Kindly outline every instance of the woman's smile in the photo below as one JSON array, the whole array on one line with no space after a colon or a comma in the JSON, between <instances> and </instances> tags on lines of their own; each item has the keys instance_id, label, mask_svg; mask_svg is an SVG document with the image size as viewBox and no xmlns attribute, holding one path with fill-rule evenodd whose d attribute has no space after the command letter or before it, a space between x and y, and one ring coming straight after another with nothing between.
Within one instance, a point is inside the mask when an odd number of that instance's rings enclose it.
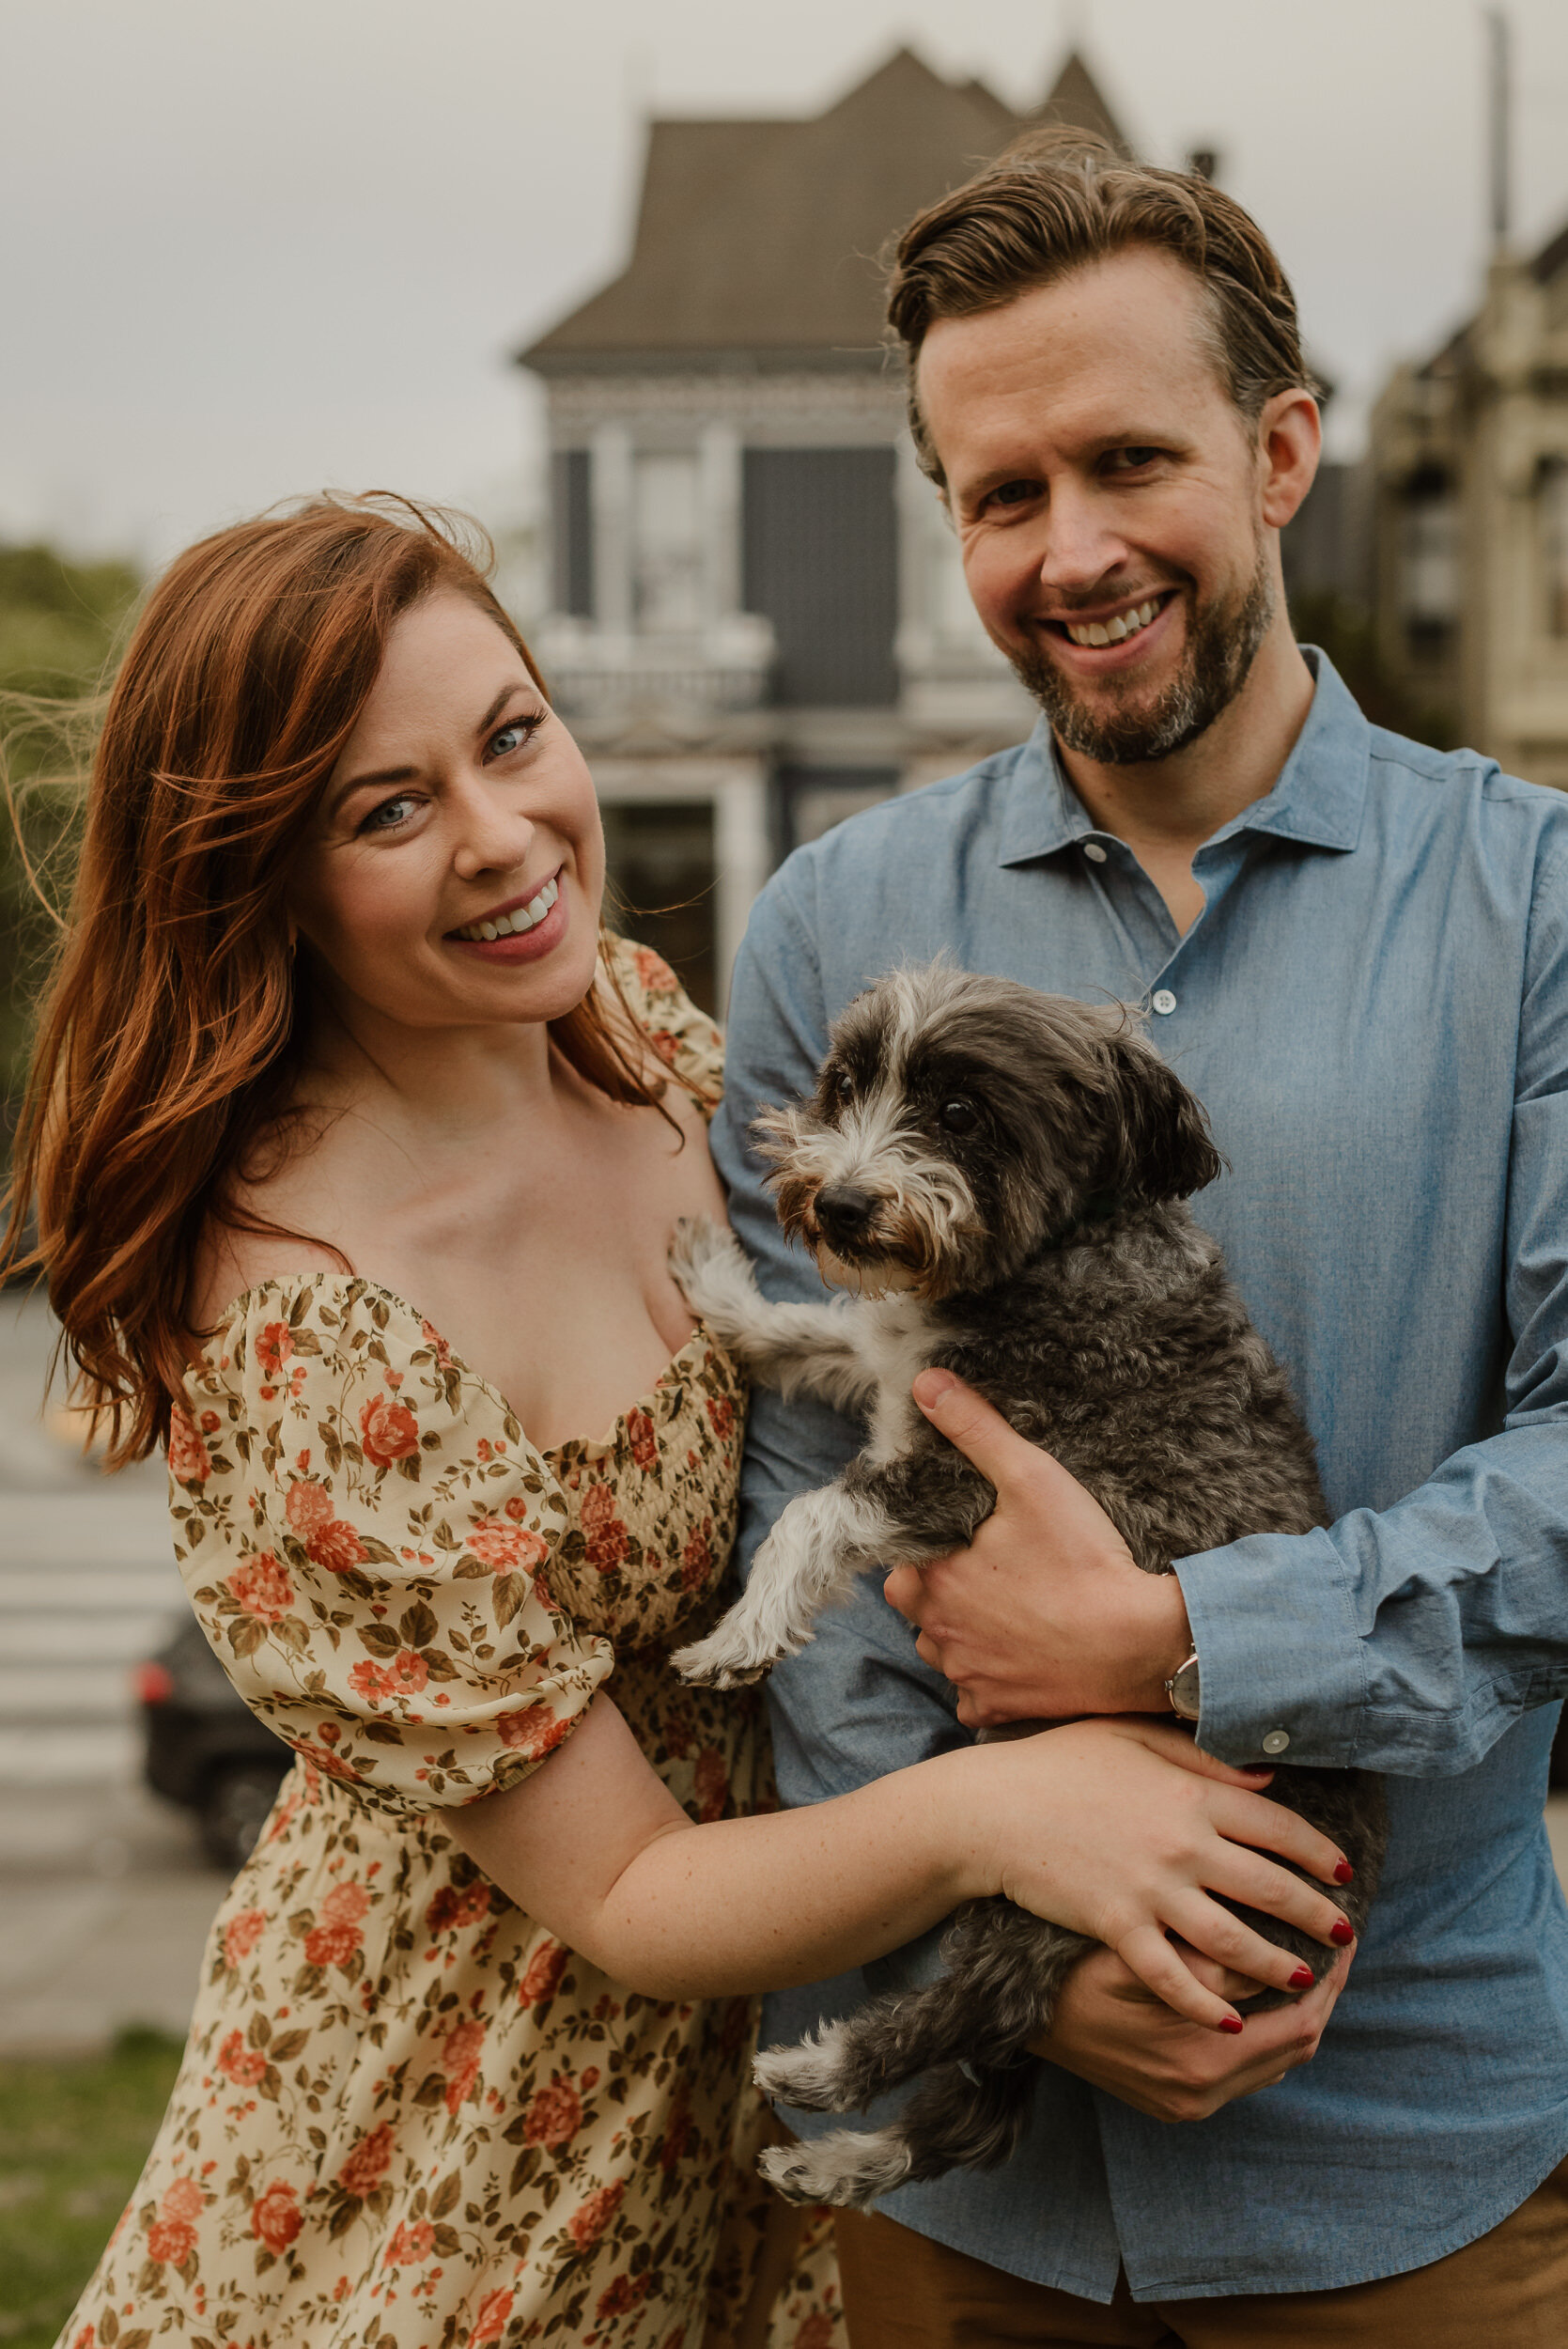
<instances>
[{"instance_id":1,"label":"woman's smile","mask_svg":"<svg viewBox=\"0 0 1568 2349\"><path fill-rule=\"evenodd\" d=\"M567 897L560 889L564 867L558 867L537 890L516 896L472 921L446 933L446 942L489 961L514 962L537 959L550 953L567 933L569 918Z\"/></svg>"}]
</instances>

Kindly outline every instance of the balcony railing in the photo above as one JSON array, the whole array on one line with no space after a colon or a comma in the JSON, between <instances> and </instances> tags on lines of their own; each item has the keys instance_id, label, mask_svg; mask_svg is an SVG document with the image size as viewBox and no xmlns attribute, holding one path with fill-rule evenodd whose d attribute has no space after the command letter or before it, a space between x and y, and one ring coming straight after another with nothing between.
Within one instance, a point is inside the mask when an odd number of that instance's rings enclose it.
<instances>
[{"instance_id":1,"label":"balcony railing","mask_svg":"<svg viewBox=\"0 0 1568 2349\"><path fill-rule=\"evenodd\" d=\"M688 723L759 708L766 702L776 648L772 624L753 614L737 614L692 633L660 634L606 629L580 618L552 614L538 627L533 640L547 685L563 717L613 722L660 717Z\"/></svg>"}]
</instances>

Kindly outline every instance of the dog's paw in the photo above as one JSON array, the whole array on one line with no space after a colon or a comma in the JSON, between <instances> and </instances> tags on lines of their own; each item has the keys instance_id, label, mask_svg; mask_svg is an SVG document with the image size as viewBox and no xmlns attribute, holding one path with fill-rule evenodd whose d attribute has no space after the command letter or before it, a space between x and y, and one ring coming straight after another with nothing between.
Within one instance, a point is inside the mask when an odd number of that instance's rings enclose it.
<instances>
[{"instance_id":1,"label":"dog's paw","mask_svg":"<svg viewBox=\"0 0 1568 2349\"><path fill-rule=\"evenodd\" d=\"M760 1299L752 1268L732 1231L707 1217L682 1219L675 1225L667 1256L668 1269L691 1309L726 1346L737 1343Z\"/></svg>"},{"instance_id":2,"label":"dog's paw","mask_svg":"<svg viewBox=\"0 0 1568 2349\"><path fill-rule=\"evenodd\" d=\"M727 1688L747 1686L757 1681L778 1657L769 1654L755 1654L746 1637L735 1633L730 1627L730 1619L726 1616L706 1638L674 1652L672 1661L683 1679L691 1683Z\"/></svg>"},{"instance_id":3,"label":"dog's paw","mask_svg":"<svg viewBox=\"0 0 1568 2349\"><path fill-rule=\"evenodd\" d=\"M827 2024L795 2046L771 2048L759 2053L753 2067L755 2083L767 2097L805 2109L832 2111L852 2108L851 2100L843 2084L841 2051L848 2027L843 2020Z\"/></svg>"},{"instance_id":4,"label":"dog's paw","mask_svg":"<svg viewBox=\"0 0 1568 2349\"><path fill-rule=\"evenodd\" d=\"M868 2132L836 2131L818 2140L768 2148L759 2157L758 2170L786 2201L798 2204L825 2203L834 2207L862 2208L902 2183L909 2169L909 2155L903 2139L893 2131Z\"/></svg>"}]
</instances>

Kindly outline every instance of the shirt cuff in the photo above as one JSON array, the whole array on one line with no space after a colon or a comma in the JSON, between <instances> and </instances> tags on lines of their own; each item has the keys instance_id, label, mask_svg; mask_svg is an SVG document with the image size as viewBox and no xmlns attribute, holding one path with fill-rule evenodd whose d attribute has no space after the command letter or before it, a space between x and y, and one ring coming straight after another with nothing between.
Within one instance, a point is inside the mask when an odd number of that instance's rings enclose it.
<instances>
[{"instance_id":1,"label":"shirt cuff","mask_svg":"<svg viewBox=\"0 0 1568 2349\"><path fill-rule=\"evenodd\" d=\"M1298 1535L1259 1534L1178 1561L1175 1564L1199 1663L1201 1714L1196 1735L1203 1750L1233 1766L1265 1759L1326 1767L1352 1767L1368 1697L1365 1660L1344 1560L1324 1531Z\"/></svg>"}]
</instances>

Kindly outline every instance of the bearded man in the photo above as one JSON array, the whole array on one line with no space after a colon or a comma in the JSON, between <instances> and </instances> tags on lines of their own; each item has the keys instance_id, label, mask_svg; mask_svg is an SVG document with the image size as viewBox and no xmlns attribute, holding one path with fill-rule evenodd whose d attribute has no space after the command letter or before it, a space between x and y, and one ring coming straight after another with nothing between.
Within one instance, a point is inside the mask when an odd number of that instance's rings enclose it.
<instances>
[{"instance_id":1,"label":"bearded man","mask_svg":"<svg viewBox=\"0 0 1568 2349\"><path fill-rule=\"evenodd\" d=\"M1283 601L1279 537L1311 487L1321 439L1289 286L1258 227L1218 189L1057 135L1028 142L914 221L900 243L889 310L908 359L914 440L954 522L976 609L1044 713L1026 745L850 821L788 860L757 904L732 988L727 1099L716 1138L737 1222L773 1297L820 1297L815 1268L784 1249L744 1130L753 1112L807 1092L837 1011L891 963L936 955L1085 1000L1141 1002L1158 1043L1205 1104L1231 1172L1197 1200L1315 1436L1334 1524L1304 1536L1260 1535L1142 1577L1089 1495L956 1383L927 1373L916 1397L996 1486L999 1505L971 1548L924 1573L891 1566L770 1681L781 1789L792 1804L824 1798L1002 1721L1183 1708L1212 1753L1389 1773L1390 1859L1363 1946L1315 1991L1222 2040L1154 2003L1109 1951L1079 1962L1045 2045L1030 2137L1003 2170L906 2187L839 2232L854 2349L1035 2341L1135 2344L1560 2349L1568 2328L1568 1919L1542 1827L1548 1754L1568 1661L1568 805L1467 752L1443 756L1369 726L1322 654L1296 646ZM758 1396L750 1445L747 1542L858 1447L855 1431L818 1408ZM867 1995L860 1976L772 2001L766 2037L778 2042ZM913 1978L930 1952L905 1952L871 1983Z\"/></svg>"}]
</instances>

